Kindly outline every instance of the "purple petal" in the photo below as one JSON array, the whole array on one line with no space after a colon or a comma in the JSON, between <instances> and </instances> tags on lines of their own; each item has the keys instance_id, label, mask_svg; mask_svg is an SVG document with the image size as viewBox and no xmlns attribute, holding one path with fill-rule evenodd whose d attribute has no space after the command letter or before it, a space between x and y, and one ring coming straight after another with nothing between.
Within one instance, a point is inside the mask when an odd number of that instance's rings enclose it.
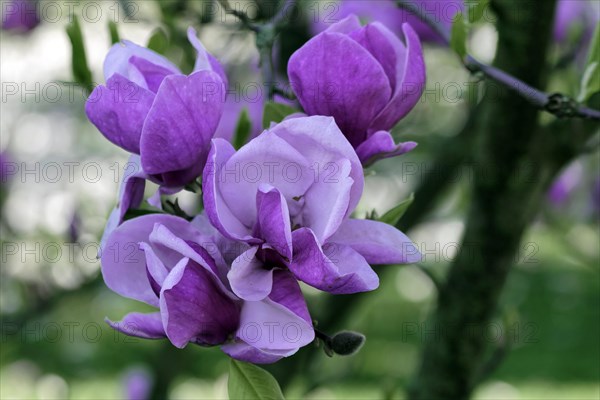
<instances>
[{"instance_id":1,"label":"purple petal","mask_svg":"<svg viewBox=\"0 0 600 400\"><path fill-rule=\"evenodd\" d=\"M379 63L367 50L354 40L344 34L326 31L313 38L291 56L288 65L288 73L292 87L306 113L310 115L322 115L333 116L337 124L355 148L364 140L371 121L382 111L392 96L392 88L383 68Z\"/></svg>"},{"instance_id":2,"label":"purple petal","mask_svg":"<svg viewBox=\"0 0 600 400\"><path fill-rule=\"evenodd\" d=\"M258 189L263 183L276 188L286 200L291 213L295 211L291 207L295 202L292 198L302 196L313 182L313 174L310 168L310 163L301 152L303 149L291 144L271 130L264 132L244 146L230 157L221 168L218 185L223 199L228 206L235 218L248 228L253 228L257 222L256 198Z\"/></svg>"},{"instance_id":3,"label":"purple petal","mask_svg":"<svg viewBox=\"0 0 600 400\"><path fill-rule=\"evenodd\" d=\"M355 250L365 258L368 263L373 264L384 264L415 263L421 261L421 255L419 251L410 239L401 232L392 226L378 221L354 219L348 219L343 223L335 234L330 238L330 242L334 242L343 245L349 246Z\"/></svg>"},{"instance_id":4,"label":"purple petal","mask_svg":"<svg viewBox=\"0 0 600 400\"><path fill-rule=\"evenodd\" d=\"M106 224L100 244L100 248L104 248L105 244L113 230L117 228L123 221L128 210L139 207L143 200L146 181L144 172L141 170L140 157L137 155L131 155L127 163L124 168L124 175L119 190L119 198L116 206L111 213Z\"/></svg>"},{"instance_id":5,"label":"purple petal","mask_svg":"<svg viewBox=\"0 0 600 400\"><path fill-rule=\"evenodd\" d=\"M204 268L189 259L185 258L172 269L163 285L160 297L160 305L162 318L166 333L170 341L177 347L182 348L191 341L204 345L215 345L224 343L230 334L234 333L239 324L239 305L222 292L213 275Z\"/></svg>"},{"instance_id":6,"label":"purple petal","mask_svg":"<svg viewBox=\"0 0 600 400\"><path fill-rule=\"evenodd\" d=\"M122 296L145 302L158 307L158 300L147 278L146 257L144 253L139 247L139 243L147 241L156 224L164 225L180 237L188 240L202 242L202 236L190 223L180 217L154 214L131 219L125 222L111 233L101 251L101 264L104 281L109 288ZM167 267L172 269L173 265Z\"/></svg>"},{"instance_id":7,"label":"purple petal","mask_svg":"<svg viewBox=\"0 0 600 400\"><path fill-rule=\"evenodd\" d=\"M294 251L293 260L289 267L297 278L314 287L335 294L345 294L375 290L379 284L379 279L363 257L349 246L341 244L329 243L321 248L314 233L310 229L301 228L293 232L293 239Z\"/></svg>"},{"instance_id":8,"label":"purple petal","mask_svg":"<svg viewBox=\"0 0 600 400\"><path fill-rule=\"evenodd\" d=\"M154 100L154 94L148 90L135 84L119 74L114 74L107 82L106 86L101 85L96 87L86 102L85 110L89 119L109 141L130 152L140 154L140 139L144 122Z\"/></svg>"},{"instance_id":9,"label":"purple petal","mask_svg":"<svg viewBox=\"0 0 600 400\"><path fill-rule=\"evenodd\" d=\"M282 305L303 319L312 326L312 321L303 295L299 285L293 274L288 271L278 269L274 271L273 280L273 288L269 296L271 300Z\"/></svg>"},{"instance_id":10,"label":"purple petal","mask_svg":"<svg viewBox=\"0 0 600 400\"><path fill-rule=\"evenodd\" d=\"M350 33L349 36L355 40L369 52L380 64L383 68L389 80L391 88L396 88L397 70L398 62L402 60L397 59L397 52L395 46L405 47L402 43L393 33L388 32L394 36L394 40L389 40L389 35L382 31L388 29L378 23L372 23Z\"/></svg>"},{"instance_id":11,"label":"purple petal","mask_svg":"<svg viewBox=\"0 0 600 400\"><path fill-rule=\"evenodd\" d=\"M242 341L237 341L233 343L228 343L221 346L222 351L229 355L231 357L238 360L258 364L269 364L277 361L284 357L291 355L289 351L277 351L273 350L267 351L256 348Z\"/></svg>"},{"instance_id":12,"label":"purple petal","mask_svg":"<svg viewBox=\"0 0 600 400\"><path fill-rule=\"evenodd\" d=\"M254 347L268 352L276 351L285 356L295 353L298 349L314 340L314 331L312 325L289 309L282 305L267 298L261 301L247 302L243 303L239 327L236 333L236 338Z\"/></svg>"},{"instance_id":13,"label":"purple petal","mask_svg":"<svg viewBox=\"0 0 600 400\"><path fill-rule=\"evenodd\" d=\"M106 319L107 323L114 329L127 335L137 337L148 339L160 339L166 337L162 322L161 316L159 312L146 314L140 313L130 313L125 316L122 321L114 322Z\"/></svg>"},{"instance_id":14,"label":"purple petal","mask_svg":"<svg viewBox=\"0 0 600 400\"><path fill-rule=\"evenodd\" d=\"M378 30L380 35L385 36L394 49L396 54L396 85L393 89L393 97L387 106L382 110L368 128L373 131L384 130L389 130L414 107L420 98L425 86L426 77L426 73L421 44L417 35L411 27L407 24L403 24L403 30L406 42L406 46L390 31L381 24L374 23L373 27Z\"/></svg>"},{"instance_id":15,"label":"purple petal","mask_svg":"<svg viewBox=\"0 0 600 400\"><path fill-rule=\"evenodd\" d=\"M194 68L194 71L208 70L217 73L221 78L226 87L228 84L228 79L222 66L217 59L208 52L197 37L197 33L193 27L189 27L187 33L188 39L197 52L197 57Z\"/></svg>"},{"instance_id":16,"label":"purple petal","mask_svg":"<svg viewBox=\"0 0 600 400\"><path fill-rule=\"evenodd\" d=\"M255 258L258 247L253 247L242 254L232 263L230 271L227 276L233 291L238 297L248 301L258 301L263 299L269 295L273 286L273 269L266 268L263 262Z\"/></svg>"},{"instance_id":17,"label":"purple petal","mask_svg":"<svg viewBox=\"0 0 600 400\"><path fill-rule=\"evenodd\" d=\"M412 141L400 143L401 144L396 145L390 133L386 131L377 131L371 135L368 139L356 148L356 152L364 167L368 166L381 159L398 156L406 153L414 149L417 145L417 143Z\"/></svg>"},{"instance_id":18,"label":"purple petal","mask_svg":"<svg viewBox=\"0 0 600 400\"><path fill-rule=\"evenodd\" d=\"M223 110L224 87L218 75L209 71L198 71L189 76L177 75L169 75L162 83L144 124L140 144L141 159L144 171L150 175L161 175L167 186L182 186L200 175L208 153L210 141L214 134Z\"/></svg>"},{"instance_id":19,"label":"purple petal","mask_svg":"<svg viewBox=\"0 0 600 400\"><path fill-rule=\"evenodd\" d=\"M289 212L286 200L277 189L269 185L264 184L259 187L256 198L258 218L258 230L261 238L278 252L282 256L288 260L292 257L292 242L290 220Z\"/></svg>"},{"instance_id":20,"label":"purple petal","mask_svg":"<svg viewBox=\"0 0 600 400\"><path fill-rule=\"evenodd\" d=\"M144 76L139 73L141 72L131 65L130 61L133 56L144 59L151 63L171 72L173 74L180 74L179 69L171 62L163 56L158 54L153 51L126 40L121 42L114 44L109 51L104 62L104 72L105 80L109 81L109 78L115 74L119 74L132 81L138 85L145 88L146 80Z\"/></svg>"},{"instance_id":21,"label":"purple petal","mask_svg":"<svg viewBox=\"0 0 600 400\"><path fill-rule=\"evenodd\" d=\"M354 180L350 193L347 215L351 213L357 205L362 195L364 183L364 174L362 166L353 148L337 126L333 118L324 116L314 116L310 117L299 117L286 120L274 127L271 132L284 140L300 152L310 165L309 170L301 170L302 175L308 175L312 191L312 186L324 185L330 187L330 190L336 190L336 175L341 169L340 160L346 159L350 161L351 169L349 176ZM294 214L292 206L298 202L286 196L290 213ZM286 179L293 182L293 173L287 172ZM280 190L280 186L273 185ZM287 191L294 194L293 190Z\"/></svg>"},{"instance_id":22,"label":"purple petal","mask_svg":"<svg viewBox=\"0 0 600 400\"><path fill-rule=\"evenodd\" d=\"M164 264L156 254L152 248L148 243L142 242L140 245L140 249L144 252L146 259L146 263L149 280L152 287L157 296L165 280L168 275L169 271Z\"/></svg>"},{"instance_id":23,"label":"purple petal","mask_svg":"<svg viewBox=\"0 0 600 400\"><path fill-rule=\"evenodd\" d=\"M203 173L203 200L206 212L210 221L217 230L227 238L239 240L252 240L250 228L246 226L235 216L227 203L224 199L220 189L223 184L227 182L228 176L233 184L238 182L239 176L235 176L227 175L226 164L235 153L235 150L231 144L222 139L214 139L211 144L211 148L206 166ZM224 173L226 178L221 178Z\"/></svg>"},{"instance_id":24,"label":"purple petal","mask_svg":"<svg viewBox=\"0 0 600 400\"><path fill-rule=\"evenodd\" d=\"M351 168L350 161L346 159L331 163L326 164L320 173L323 177L322 182L316 183L308 190L305 196L304 217L303 226L310 228L317 238L320 243L324 243L338 228L347 214L352 211L349 207L350 195L354 181L350 176Z\"/></svg>"},{"instance_id":25,"label":"purple petal","mask_svg":"<svg viewBox=\"0 0 600 400\"><path fill-rule=\"evenodd\" d=\"M343 19L329 26L326 30L328 32L333 32L345 34L349 34L356 30L361 29L361 24L359 19L357 15L352 14L347 16ZM347 1L343 3L351 3Z\"/></svg>"},{"instance_id":26,"label":"purple petal","mask_svg":"<svg viewBox=\"0 0 600 400\"><path fill-rule=\"evenodd\" d=\"M160 65L155 64L144 58L136 56L132 56L129 61L132 67L134 67L141 76L137 79L131 79L134 81L138 81L143 79L146 88L156 94L164 78L175 73L172 69L166 68ZM131 70L130 76L134 73Z\"/></svg>"}]
</instances>

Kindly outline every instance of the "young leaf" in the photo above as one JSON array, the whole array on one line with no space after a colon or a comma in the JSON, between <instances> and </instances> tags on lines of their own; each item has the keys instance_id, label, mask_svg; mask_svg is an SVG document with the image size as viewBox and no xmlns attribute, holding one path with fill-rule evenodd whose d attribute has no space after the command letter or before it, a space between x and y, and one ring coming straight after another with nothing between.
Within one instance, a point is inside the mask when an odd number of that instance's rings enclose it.
<instances>
[{"instance_id":1,"label":"young leaf","mask_svg":"<svg viewBox=\"0 0 600 400\"><path fill-rule=\"evenodd\" d=\"M229 399L242 400L283 400L285 399L279 385L273 376L263 369L251 364L231 359L229 371L228 386Z\"/></svg>"},{"instance_id":2,"label":"young leaf","mask_svg":"<svg viewBox=\"0 0 600 400\"><path fill-rule=\"evenodd\" d=\"M595 28L594 34L591 42L585 69L581 84L581 90L577 100L580 102L586 102L591 96L600 91L600 24L597 24Z\"/></svg>"},{"instance_id":3,"label":"young leaf","mask_svg":"<svg viewBox=\"0 0 600 400\"><path fill-rule=\"evenodd\" d=\"M91 92L93 84L92 81L92 75L88 66L85 49L81 28L78 20L76 16L72 14L71 19L71 23L67 26L66 31L72 46L72 69L74 80Z\"/></svg>"},{"instance_id":4,"label":"young leaf","mask_svg":"<svg viewBox=\"0 0 600 400\"><path fill-rule=\"evenodd\" d=\"M156 28L158 29L154 30L148 42L147 47L148 48L160 54L165 54L169 44L169 40L167 35L165 31L160 28Z\"/></svg>"},{"instance_id":5,"label":"young leaf","mask_svg":"<svg viewBox=\"0 0 600 400\"><path fill-rule=\"evenodd\" d=\"M244 108L238 120L235 133L233 139L233 145L235 149L239 149L241 147L246 143L251 132L252 124L247 109Z\"/></svg>"},{"instance_id":6,"label":"young leaf","mask_svg":"<svg viewBox=\"0 0 600 400\"><path fill-rule=\"evenodd\" d=\"M111 44L114 44L119 42L120 40L120 36L119 36L117 24L113 21L109 19L108 26L111 40Z\"/></svg>"},{"instance_id":7,"label":"young leaf","mask_svg":"<svg viewBox=\"0 0 600 400\"><path fill-rule=\"evenodd\" d=\"M390 225L396 225L401 218L407 210L414 200L414 192L409 197L401 202L396 206L390 210L385 213L379 220Z\"/></svg>"},{"instance_id":8,"label":"young leaf","mask_svg":"<svg viewBox=\"0 0 600 400\"><path fill-rule=\"evenodd\" d=\"M451 36L450 45L453 50L458 54L461 59L464 59L467 53L467 30L468 26L461 11L455 15L455 16L451 31Z\"/></svg>"},{"instance_id":9,"label":"young leaf","mask_svg":"<svg viewBox=\"0 0 600 400\"><path fill-rule=\"evenodd\" d=\"M291 107L284 104L272 102L267 102L264 107L262 124L264 129L269 128L271 122L279 123L286 117L298 111Z\"/></svg>"}]
</instances>

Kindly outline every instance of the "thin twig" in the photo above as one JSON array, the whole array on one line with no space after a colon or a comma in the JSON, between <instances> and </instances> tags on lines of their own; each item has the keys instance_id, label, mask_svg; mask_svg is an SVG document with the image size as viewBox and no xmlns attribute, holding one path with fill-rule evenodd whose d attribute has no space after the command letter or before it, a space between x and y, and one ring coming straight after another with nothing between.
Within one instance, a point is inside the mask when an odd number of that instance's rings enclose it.
<instances>
[{"instance_id":1,"label":"thin twig","mask_svg":"<svg viewBox=\"0 0 600 400\"><path fill-rule=\"evenodd\" d=\"M489 78L501 84L511 90L517 93L537 108L552 114L560 118L579 118L600 120L600 111L583 106L570 97L561 93L549 94L535 88L497 68L478 61L468 54L462 62L471 73L481 72ZM434 20L420 8L413 4L405 0L397 0L396 3L400 8L404 9L419 18L437 33L444 41L446 45L450 45L450 33L448 29Z\"/></svg>"}]
</instances>

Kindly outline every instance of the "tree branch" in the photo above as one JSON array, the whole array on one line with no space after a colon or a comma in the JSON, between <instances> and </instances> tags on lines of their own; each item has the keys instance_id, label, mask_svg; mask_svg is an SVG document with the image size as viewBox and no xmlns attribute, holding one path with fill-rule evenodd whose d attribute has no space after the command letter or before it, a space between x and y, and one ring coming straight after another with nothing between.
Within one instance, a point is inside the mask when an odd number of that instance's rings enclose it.
<instances>
[{"instance_id":1,"label":"tree branch","mask_svg":"<svg viewBox=\"0 0 600 400\"><path fill-rule=\"evenodd\" d=\"M551 94L545 93L500 69L494 67L480 62L470 55L467 55L463 63L468 70L473 73L479 72L498 83L517 93L538 109L543 110L560 118L574 118L574 117L587 119L600 120L600 111L592 109L578 103L573 99L566 95L558 93ZM433 19L420 8L408 1L404 0L396 0L398 7L402 8L419 18L435 31L444 41L446 45L450 45L450 32L442 25Z\"/></svg>"}]
</instances>

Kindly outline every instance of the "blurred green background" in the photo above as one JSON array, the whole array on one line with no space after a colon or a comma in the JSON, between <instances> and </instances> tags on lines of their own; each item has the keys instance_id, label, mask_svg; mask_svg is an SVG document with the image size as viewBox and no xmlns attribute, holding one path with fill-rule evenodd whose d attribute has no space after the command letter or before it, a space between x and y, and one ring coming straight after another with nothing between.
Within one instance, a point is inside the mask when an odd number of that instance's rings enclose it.
<instances>
[{"instance_id":1,"label":"blurred green background","mask_svg":"<svg viewBox=\"0 0 600 400\"><path fill-rule=\"evenodd\" d=\"M85 91L63 84L71 81L71 47L64 29L69 21L69 7L57 1L58 18L46 13L40 25L28 33L2 32L0 39L2 95L0 151L9 154L11 177L2 181L2 249L0 293L1 332L0 355L0 399L124 399L136 376L167 387L170 399L226 398L228 358L218 350L190 346L181 351L164 342L129 338L114 332L104 322L105 317L116 320L132 310L144 311L143 306L112 293L104 286L95 256L106 218L116 199L119 175L128 155L106 141L84 117ZM483 333L504 361L476 390L476 399L600 399L600 227L589 195L600 164L598 150L577 160L578 180L561 204L546 203L527 235L506 287L496 320ZM368 342L356 356L328 358L317 346L306 346L295 356L268 368L285 387L290 398L333 399L401 399L418 362L420 344L444 334L426 321L435 302L436 288L429 276L416 266L388 266L377 269L383 281L378 291L337 300L353 302L352 312L342 320L321 320L319 316L336 314L322 308L327 295L305 288L311 312L323 329L350 329L365 333ZM75 15L80 15L88 61L95 82L102 82L102 61L111 44L107 22L115 19L121 36L144 46L160 27L169 39L167 57L189 69L189 48L182 35L189 24L198 28L204 45L225 65L232 83L256 81L257 54L251 33L243 31L232 16L203 17L204 2L73 2ZM396 127L397 137L420 142L412 154L381 162L368 172L365 194L357 213L361 217L374 208L381 214L408 196L417 186L432 163L432 155L442 139L456 135L465 125L469 104L478 100L462 89L473 81L449 50L426 45L427 91L415 110ZM471 174L467 166L460 171L434 211L408 233L426 256L422 267L441 278L455 253L463 231ZM496 34L492 24L481 24L471 37L471 49L482 61L493 59ZM551 79L554 89L574 94L580 73L575 65L556 68ZM287 32L289 38L302 42L303 23ZM196 199L187 194L181 201L190 208ZM557 46L554 52L557 60L564 51ZM127 19L126 10L135 12Z\"/></svg>"}]
</instances>

